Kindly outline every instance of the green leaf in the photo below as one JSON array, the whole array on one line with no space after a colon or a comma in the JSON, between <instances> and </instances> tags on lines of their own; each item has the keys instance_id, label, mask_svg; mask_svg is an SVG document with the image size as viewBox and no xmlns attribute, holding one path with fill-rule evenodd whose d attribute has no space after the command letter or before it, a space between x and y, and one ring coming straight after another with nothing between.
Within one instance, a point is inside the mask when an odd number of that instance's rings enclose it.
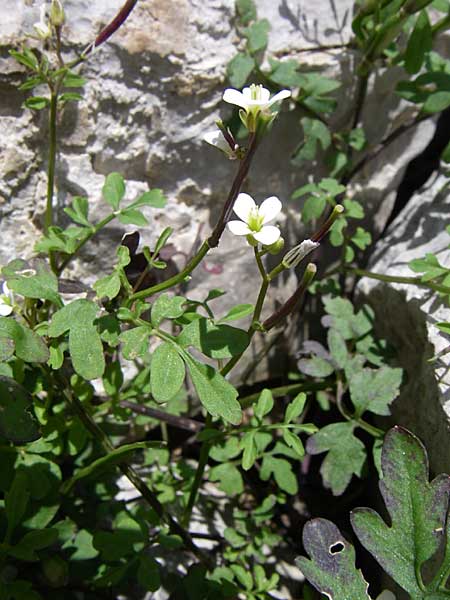
<instances>
[{"instance_id":1,"label":"green leaf","mask_svg":"<svg viewBox=\"0 0 450 600\"><path fill-rule=\"evenodd\" d=\"M315 157L318 150L319 144L324 151L331 145L331 135L327 126L319 120L306 117L302 117L301 122L304 132L304 140L295 154L295 160L313 160Z\"/></svg>"},{"instance_id":2,"label":"green leaf","mask_svg":"<svg viewBox=\"0 0 450 600\"><path fill-rule=\"evenodd\" d=\"M356 417L361 417L363 413L367 410L379 415L390 415L389 406L398 395L402 378L402 369L397 368L395 369L386 365L377 370L367 368L355 373L350 376L349 383L350 394L352 402L355 407L355 413Z\"/></svg>"},{"instance_id":3,"label":"green leaf","mask_svg":"<svg viewBox=\"0 0 450 600\"><path fill-rule=\"evenodd\" d=\"M48 107L50 103L49 99L45 97L35 96L31 96L24 101L24 106L32 110L42 110Z\"/></svg>"},{"instance_id":4,"label":"green leaf","mask_svg":"<svg viewBox=\"0 0 450 600\"><path fill-rule=\"evenodd\" d=\"M25 514L30 498L30 494L28 490L28 479L24 471L20 470L16 474L9 490L5 493L4 502L5 513L8 525L7 526L6 539L9 540L17 526L21 523Z\"/></svg>"},{"instance_id":5,"label":"green leaf","mask_svg":"<svg viewBox=\"0 0 450 600\"><path fill-rule=\"evenodd\" d=\"M40 558L36 551L46 548L54 544L58 538L58 534L57 530L53 528L47 529L38 529L26 533L23 537L8 553L16 558L25 561L39 561Z\"/></svg>"},{"instance_id":6,"label":"green leaf","mask_svg":"<svg viewBox=\"0 0 450 600\"><path fill-rule=\"evenodd\" d=\"M356 231L351 238L351 242L359 248L359 249L364 250L370 245L372 241L371 234L362 228L361 227L357 227Z\"/></svg>"},{"instance_id":7,"label":"green leaf","mask_svg":"<svg viewBox=\"0 0 450 600\"><path fill-rule=\"evenodd\" d=\"M82 87L86 84L87 80L84 78L74 73L69 71L64 78L63 82L63 86L67 88L78 88Z\"/></svg>"},{"instance_id":8,"label":"green leaf","mask_svg":"<svg viewBox=\"0 0 450 600\"><path fill-rule=\"evenodd\" d=\"M358 128L352 130L349 135L348 142L349 140L349 145L357 151L363 150L366 144L366 136L363 128Z\"/></svg>"},{"instance_id":9,"label":"green leaf","mask_svg":"<svg viewBox=\"0 0 450 600\"><path fill-rule=\"evenodd\" d=\"M425 113L432 114L444 111L444 110L450 106L450 91L437 91L437 92L430 94L423 106L423 110Z\"/></svg>"},{"instance_id":10,"label":"green leaf","mask_svg":"<svg viewBox=\"0 0 450 600\"><path fill-rule=\"evenodd\" d=\"M442 266L437 258L434 254L427 253L425 257L423 258L414 259L409 262L409 268L415 272L423 273L422 277L422 281L425 282L438 278L447 274L448 273L448 269Z\"/></svg>"},{"instance_id":11,"label":"green leaf","mask_svg":"<svg viewBox=\"0 0 450 600\"><path fill-rule=\"evenodd\" d=\"M102 471L109 466L119 464L128 460L131 453L137 450L150 448L153 447L162 448L162 442L146 441L144 442L137 442L123 445L111 451L106 455L102 456L87 466L79 469L71 479L65 481L61 488L61 493L65 494L69 493L75 483L81 479L92 476L94 474L98 471Z\"/></svg>"},{"instance_id":12,"label":"green leaf","mask_svg":"<svg viewBox=\"0 0 450 600\"><path fill-rule=\"evenodd\" d=\"M26 261L18 259L9 263L2 271L6 278L10 289L25 297L37 299L48 300L52 302L58 306L62 306L62 301L58 293L58 281L56 275L52 272L44 261L36 259L31 267Z\"/></svg>"},{"instance_id":13,"label":"green leaf","mask_svg":"<svg viewBox=\"0 0 450 600\"><path fill-rule=\"evenodd\" d=\"M200 400L205 409L214 417L220 417L232 424L237 425L241 422L242 416L241 406L237 400L238 392L220 373L216 371L209 365L203 364L192 358L189 353L183 351L180 353L188 368L191 378ZM181 351L181 347L177 349Z\"/></svg>"},{"instance_id":14,"label":"green leaf","mask_svg":"<svg viewBox=\"0 0 450 600\"><path fill-rule=\"evenodd\" d=\"M94 303L85 299L79 299L65 306L54 314L48 330L48 336L53 337L58 337L69 330L69 351L74 369L80 376L88 380L97 378L103 375L105 364L102 341L96 328L93 324L99 307Z\"/></svg>"},{"instance_id":15,"label":"green leaf","mask_svg":"<svg viewBox=\"0 0 450 600\"><path fill-rule=\"evenodd\" d=\"M360 477L366 456L365 447L361 441L353 435L355 424L351 422L328 424L308 439L306 448L308 453L313 455L327 453L320 470L325 487L330 488L335 496L341 495L349 484L353 474Z\"/></svg>"},{"instance_id":16,"label":"green leaf","mask_svg":"<svg viewBox=\"0 0 450 600\"><path fill-rule=\"evenodd\" d=\"M122 349L122 353L125 359L130 360L134 360L139 357L143 357L148 350L149 344L149 339L151 332L150 328L146 326L139 326L123 332L119 337L120 341L123 345Z\"/></svg>"},{"instance_id":17,"label":"green leaf","mask_svg":"<svg viewBox=\"0 0 450 600\"><path fill-rule=\"evenodd\" d=\"M124 178L118 172L113 172L106 177L104 185L102 189L102 194L104 199L114 210L118 210L120 203L123 198L125 194L125 185Z\"/></svg>"},{"instance_id":18,"label":"green leaf","mask_svg":"<svg viewBox=\"0 0 450 600\"><path fill-rule=\"evenodd\" d=\"M14 57L16 61L25 66L31 70L36 71L39 69L39 61L34 52L27 48L25 48L22 53L14 50L9 50L9 54Z\"/></svg>"},{"instance_id":19,"label":"green leaf","mask_svg":"<svg viewBox=\"0 0 450 600\"><path fill-rule=\"evenodd\" d=\"M328 346L332 357L337 366L341 369L344 369L348 360L349 356L347 345L343 337L339 331L335 329L330 329L327 336Z\"/></svg>"},{"instance_id":20,"label":"green leaf","mask_svg":"<svg viewBox=\"0 0 450 600\"><path fill-rule=\"evenodd\" d=\"M266 48L268 41L268 33L270 29L270 25L268 19L262 19L251 24L244 32L244 33L247 38L247 45L248 49L252 54L262 50Z\"/></svg>"},{"instance_id":21,"label":"green leaf","mask_svg":"<svg viewBox=\"0 0 450 600\"><path fill-rule=\"evenodd\" d=\"M73 327L77 327L82 323L91 325L95 319L98 311L98 306L92 301L85 299L78 299L66 305L54 314L48 329L48 333L49 337L58 337L68 331Z\"/></svg>"},{"instance_id":22,"label":"green leaf","mask_svg":"<svg viewBox=\"0 0 450 600\"><path fill-rule=\"evenodd\" d=\"M254 409L254 413L257 418L261 421L265 415L269 414L273 408L274 402L272 394L269 389L264 389L261 393Z\"/></svg>"},{"instance_id":23,"label":"green leaf","mask_svg":"<svg viewBox=\"0 0 450 600\"><path fill-rule=\"evenodd\" d=\"M167 293L162 293L154 303L151 310L151 321L154 326L158 327L164 319L175 319L181 316L185 312L186 298L179 296L172 296Z\"/></svg>"},{"instance_id":24,"label":"green leaf","mask_svg":"<svg viewBox=\"0 0 450 600\"><path fill-rule=\"evenodd\" d=\"M433 36L432 29L427 12L425 9L420 12L415 24L415 26L409 38L405 54L405 69L410 74L415 74L420 70L424 62L425 54L432 49Z\"/></svg>"},{"instance_id":25,"label":"green leaf","mask_svg":"<svg viewBox=\"0 0 450 600\"><path fill-rule=\"evenodd\" d=\"M299 87L301 84L301 76L298 71L300 64L298 61L292 59L288 60L285 60L281 62L277 61L271 61L272 71L270 74L270 80L275 83L285 88Z\"/></svg>"},{"instance_id":26,"label":"green leaf","mask_svg":"<svg viewBox=\"0 0 450 600\"><path fill-rule=\"evenodd\" d=\"M100 299L106 297L110 299L114 298L119 294L121 287L121 280L119 275L116 271L110 275L104 277L98 280L93 284L93 288L96 292L97 297Z\"/></svg>"},{"instance_id":27,"label":"green leaf","mask_svg":"<svg viewBox=\"0 0 450 600\"><path fill-rule=\"evenodd\" d=\"M161 585L159 566L157 561L153 558L145 554L141 554L139 558L139 564L137 572L137 579L140 585L147 591L152 592L156 592Z\"/></svg>"},{"instance_id":28,"label":"green leaf","mask_svg":"<svg viewBox=\"0 0 450 600\"><path fill-rule=\"evenodd\" d=\"M305 358L298 361L298 367L301 372L313 377L324 378L329 376L334 373L335 368L331 363L323 358L318 356L315 356L309 359Z\"/></svg>"},{"instance_id":29,"label":"green leaf","mask_svg":"<svg viewBox=\"0 0 450 600\"><path fill-rule=\"evenodd\" d=\"M167 402L179 391L183 383L185 376L185 364L172 344L168 342L164 342L156 348L152 355L151 364L150 382L152 394L157 402Z\"/></svg>"},{"instance_id":30,"label":"green leaf","mask_svg":"<svg viewBox=\"0 0 450 600\"><path fill-rule=\"evenodd\" d=\"M255 67L255 61L249 54L239 53L231 60L227 67L227 75L231 85L235 88L242 88Z\"/></svg>"},{"instance_id":31,"label":"green leaf","mask_svg":"<svg viewBox=\"0 0 450 600\"><path fill-rule=\"evenodd\" d=\"M105 361L102 342L96 327L85 323L71 327L69 334L69 350L75 372L87 380L97 379L103 375L105 368Z\"/></svg>"},{"instance_id":32,"label":"green leaf","mask_svg":"<svg viewBox=\"0 0 450 600\"><path fill-rule=\"evenodd\" d=\"M346 340L357 339L368 333L373 328L373 312L369 307L365 305L355 315L353 305L349 300L337 297L338 298L325 297L323 300L326 311L330 317L329 318L330 325L341 333L342 337Z\"/></svg>"},{"instance_id":33,"label":"green leaf","mask_svg":"<svg viewBox=\"0 0 450 600\"><path fill-rule=\"evenodd\" d=\"M241 319L253 313L254 309L254 305L250 304L240 304L231 308L226 314L226 315L220 318L219 323L229 322Z\"/></svg>"},{"instance_id":34,"label":"green leaf","mask_svg":"<svg viewBox=\"0 0 450 600\"><path fill-rule=\"evenodd\" d=\"M49 352L47 346L40 336L27 327L17 322L13 318L7 317L0 317L0 344L4 343L7 338L13 339L15 346L15 352L16 356L26 362L46 363L49 357Z\"/></svg>"},{"instance_id":35,"label":"green leaf","mask_svg":"<svg viewBox=\"0 0 450 600\"><path fill-rule=\"evenodd\" d=\"M192 346L198 349L204 354L210 358L219 359L229 358L241 354L247 348L249 341L247 332L243 330L226 325L216 324L211 320L203 317L193 321L184 327L182 333L178 336L177 341L181 346L186 347Z\"/></svg>"},{"instance_id":36,"label":"green leaf","mask_svg":"<svg viewBox=\"0 0 450 600\"><path fill-rule=\"evenodd\" d=\"M409 594L414 598L430 597L422 589L417 577L422 565L434 555L445 537L445 526L450 490L450 478L442 473L429 484L429 472L426 452L420 441L411 433L399 427L395 427L387 433L383 446L382 457L383 478L379 485L390 519L390 527L373 509L363 508L355 509L351 515L352 526L364 547L372 554L387 573Z\"/></svg>"},{"instance_id":37,"label":"green leaf","mask_svg":"<svg viewBox=\"0 0 450 600\"><path fill-rule=\"evenodd\" d=\"M154 189L149 191L145 192L129 205L126 209L136 208L144 206L155 208L165 208L167 201L161 189Z\"/></svg>"},{"instance_id":38,"label":"green leaf","mask_svg":"<svg viewBox=\"0 0 450 600\"><path fill-rule=\"evenodd\" d=\"M284 440L287 445L294 450L299 458L301 458L304 456L305 452L303 444L299 437L291 431L287 429L282 429L282 435Z\"/></svg>"},{"instance_id":39,"label":"green leaf","mask_svg":"<svg viewBox=\"0 0 450 600\"><path fill-rule=\"evenodd\" d=\"M18 443L22 444L36 440L41 437L39 424L32 411L33 399L26 389L24 388L13 379L0 375L0 434L8 440L14 443Z\"/></svg>"},{"instance_id":40,"label":"green leaf","mask_svg":"<svg viewBox=\"0 0 450 600\"><path fill-rule=\"evenodd\" d=\"M444 162L448 164L450 163L450 141L445 148L441 155L441 160Z\"/></svg>"},{"instance_id":41,"label":"green leaf","mask_svg":"<svg viewBox=\"0 0 450 600\"><path fill-rule=\"evenodd\" d=\"M252 467L256 460L258 452L258 450L255 439L256 431L251 431L246 433L245 433L241 440L241 447L243 451L242 462L242 467L244 470L248 470Z\"/></svg>"},{"instance_id":42,"label":"green leaf","mask_svg":"<svg viewBox=\"0 0 450 600\"><path fill-rule=\"evenodd\" d=\"M118 216L118 220L123 224L131 224L143 227L148 225L148 220L141 211L136 209L130 208L125 208L127 209L122 209Z\"/></svg>"},{"instance_id":43,"label":"green leaf","mask_svg":"<svg viewBox=\"0 0 450 600\"><path fill-rule=\"evenodd\" d=\"M303 530L303 545L310 558L300 557L295 562L308 580L316 589L330 599L335 600L354 600L371 599L367 593L368 585L361 573L355 566L355 552L353 546L347 542L338 529L333 523L325 519L314 519L307 522Z\"/></svg>"},{"instance_id":44,"label":"green leaf","mask_svg":"<svg viewBox=\"0 0 450 600\"><path fill-rule=\"evenodd\" d=\"M73 92L68 92L61 94L59 97L59 102L62 104L72 101L76 102L80 101L84 98L81 94Z\"/></svg>"},{"instance_id":45,"label":"green leaf","mask_svg":"<svg viewBox=\"0 0 450 600\"><path fill-rule=\"evenodd\" d=\"M275 481L280 489L290 494L294 494L298 493L298 485L297 480L292 470L291 464L285 459L281 458L277 458L271 455L265 455L261 467L260 476L262 480L268 480L271 474L273 474Z\"/></svg>"},{"instance_id":46,"label":"green leaf","mask_svg":"<svg viewBox=\"0 0 450 600\"><path fill-rule=\"evenodd\" d=\"M358 201L348 199L344 199L343 203L345 210L345 214L347 218L362 219L364 216L364 209Z\"/></svg>"},{"instance_id":47,"label":"green leaf","mask_svg":"<svg viewBox=\"0 0 450 600\"><path fill-rule=\"evenodd\" d=\"M232 496L240 494L244 491L244 485L241 473L239 471L232 463L224 463L214 467L209 471L209 479L212 481L219 481L219 488L224 491L227 495Z\"/></svg>"},{"instance_id":48,"label":"green leaf","mask_svg":"<svg viewBox=\"0 0 450 600\"><path fill-rule=\"evenodd\" d=\"M288 424L296 420L303 412L306 401L306 395L304 392L300 392L294 399L286 408L284 419L284 423Z\"/></svg>"},{"instance_id":49,"label":"green leaf","mask_svg":"<svg viewBox=\"0 0 450 600\"><path fill-rule=\"evenodd\" d=\"M1 333L0 334L0 363L3 363L9 360L14 354L15 349L15 345L14 340L10 338Z\"/></svg>"},{"instance_id":50,"label":"green leaf","mask_svg":"<svg viewBox=\"0 0 450 600\"><path fill-rule=\"evenodd\" d=\"M122 369L119 360L114 360L107 363L103 376L103 385L106 393L110 396L117 396L123 384L124 380Z\"/></svg>"},{"instance_id":51,"label":"green leaf","mask_svg":"<svg viewBox=\"0 0 450 600\"><path fill-rule=\"evenodd\" d=\"M306 200L304 205L302 209L302 221L306 224L312 220L320 218L327 204L325 196L311 196Z\"/></svg>"},{"instance_id":52,"label":"green leaf","mask_svg":"<svg viewBox=\"0 0 450 600\"><path fill-rule=\"evenodd\" d=\"M158 255L161 250L165 245L172 234L174 230L170 227L166 227L160 235L155 245L154 254L156 256Z\"/></svg>"},{"instance_id":53,"label":"green leaf","mask_svg":"<svg viewBox=\"0 0 450 600\"><path fill-rule=\"evenodd\" d=\"M236 3L235 3L237 15L242 25L248 25L249 23L257 18L256 6L253 0L236 0Z\"/></svg>"},{"instance_id":54,"label":"green leaf","mask_svg":"<svg viewBox=\"0 0 450 600\"><path fill-rule=\"evenodd\" d=\"M74 221L78 223L87 227L91 226L88 219L89 203L86 197L75 196L72 201L72 206L64 208L64 212Z\"/></svg>"}]
</instances>

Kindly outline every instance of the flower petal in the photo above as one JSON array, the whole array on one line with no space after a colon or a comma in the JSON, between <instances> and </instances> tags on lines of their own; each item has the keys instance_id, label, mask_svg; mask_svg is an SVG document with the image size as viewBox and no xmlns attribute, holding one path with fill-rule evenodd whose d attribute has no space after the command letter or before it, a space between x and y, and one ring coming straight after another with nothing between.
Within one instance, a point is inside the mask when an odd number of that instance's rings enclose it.
<instances>
[{"instance_id":1,"label":"flower petal","mask_svg":"<svg viewBox=\"0 0 450 600\"><path fill-rule=\"evenodd\" d=\"M233 220L228 222L227 225L231 233L238 236L243 235L247 235L251 233L252 233L247 225L247 224L242 221Z\"/></svg>"},{"instance_id":2,"label":"flower petal","mask_svg":"<svg viewBox=\"0 0 450 600\"><path fill-rule=\"evenodd\" d=\"M248 105L248 101L243 94L237 90L230 88L225 90L223 96L223 100L228 103L236 105L246 109Z\"/></svg>"},{"instance_id":3,"label":"flower petal","mask_svg":"<svg viewBox=\"0 0 450 600\"><path fill-rule=\"evenodd\" d=\"M282 90L273 96L268 103L267 106L270 106L275 103L287 98L291 97L291 91L287 90Z\"/></svg>"},{"instance_id":4,"label":"flower petal","mask_svg":"<svg viewBox=\"0 0 450 600\"><path fill-rule=\"evenodd\" d=\"M8 304L4 303L0 297L0 316L2 317L6 317L10 315L13 311L13 307Z\"/></svg>"},{"instance_id":5,"label":"flower petal","mask_svg":"<svg viewBox=\"0 0 450 600\"><path fill-rule=\"evenodd\" d=\"M274 219L280 212L282 208L282 204L278 198L274 196L272 196L263 201L258 211L263 218L263 224L267 223Z\"/></svg>"},{"instance_id":6,"label":"flower petal","mask_svg":"<svg viewBox=\"0 0 450 600\"><path fill-rule=\"evenodd\" d=\"M281 235L279 228L275 226L266 225L258 232L252 232L253 237L259 242L264 245L269 246L277 242Z\"/></svg>"},{"instance_id":7,"label":"flower petal","mask_svg":"<svg viewBox=\"0 0 450 600\"><path fill-rule=\"evenodd\" d=\"M256 210L256 205L252 197L245 193L240 193L237 198L234 204L233 209L235 213L240 219L246 223L248 223L249 218L252 211Z\"/></svg>"},{"instance_id":8,"label":"flower petal","mask_svg":"<svg viewBox=\"0 0 450 600\"><path fill-rule=\"evenodd\" d=\"M226 153L229 153L231 150L229 145L226 140L221 131L211 131L204 134L203 140L209 144L216 147Z\"/></svg>"}]
</instances>

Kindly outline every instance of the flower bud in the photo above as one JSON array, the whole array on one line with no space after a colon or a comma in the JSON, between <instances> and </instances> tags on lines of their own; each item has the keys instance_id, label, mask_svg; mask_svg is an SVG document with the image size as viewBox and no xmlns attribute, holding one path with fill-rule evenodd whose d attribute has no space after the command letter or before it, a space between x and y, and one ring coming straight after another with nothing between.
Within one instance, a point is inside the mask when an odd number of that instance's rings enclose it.
<instances>
[{"instance_id":1,"label":"flower bud","mask_svg":"<svg viewBox=\"0 0 450 600\"><path fill-rule=\"evenodd\" d=\"M65 14L63 6L61 0L52 0L51 4L50 13L50 21L54 27L61 27L65 22Z\"/></svg>"},{"instance_id":2,"label":"flower bud","mask_svg":"<svg viewBox=\"0 0 450 600\"><path fill-rule=\"evenodd\" d=\"M275 243L270 245L266 247L268 252L273 255L275 255L279 253L283 248L285 244L284 240L281 236Z\"/></svg>"},{"instance_id":3,"label":"flower bud","mask_svg":"<svg viewBox=\"0 0 450 600\"><path fill-rule=\"evenodd\" d=\"M287 252L283 258L282 263L285 268L294 268L311 252L317 248L320 244L309 239L304 240L304 241Z\"/></svg>"}]
</instances>

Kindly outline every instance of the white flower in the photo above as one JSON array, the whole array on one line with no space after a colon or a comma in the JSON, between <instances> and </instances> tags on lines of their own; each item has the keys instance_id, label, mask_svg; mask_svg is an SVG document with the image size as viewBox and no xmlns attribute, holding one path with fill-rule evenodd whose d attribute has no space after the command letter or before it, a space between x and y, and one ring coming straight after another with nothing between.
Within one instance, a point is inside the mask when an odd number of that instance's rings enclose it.
<instances>
[{"instance_id":1,"label":"white flower","mask_svg":"<svg viewBox=\"0 0 450 600\"><path fill-rule=\"evenodd\" d=\"M9 289L6 282L4 282L2 288L2 292L3 292L0 296L0 316L5 317L9 316L13 311L13 294Z\"/></svg>"},{"instance_id":2,"label":"white flower","mask_svg":"<svg viewBox=\"0 0 450 600\"><path fill-rule=\"evenodd\" d=\"M278 198L273 196L268 198L258 207L251 196L245 193L240 193L237 198L234 204L233 209L235 213L241 220L237 220L228 222L228 228L234 235L243 236L243 235L250 236L255 240L266 246L270 246L278 241L280 237L280 231L278 227L266 224L274 219L281 210L282 205Z\"/></svg>"},{"instance_id":3,"label":"white flower","mask_svg":"<svg viewBox=\"0 0 450 600\"><path fill-rule=\"evenodd\" d=\"M204 141L211 145L216 147L227 155L231 159L236 159L237 157L235 151L238 147L238 146L233 150L225 138L221 130L218 130L205 133L203 137Z\"/></svg>"},{"instance_id":4,"label":"white flower","mask_svg":"<svg viewBox=\"0 0 450 600\"><path fill-rule=\"evenodd\" d=\"M40 6L40 21L34 24L33 26L39 38L43 40L50 38L52 33L50 25L47 19L47 7L45 3Z\"/></svg>"},{"instance_id":5,"label":"white flower","mask_svg":"<svg viewBox=\"0 0 450 600\"><path fill-rule=\"evenodd\" d=\"M244 109L247 113L268 112L268 110L273 104L291 96L291 92L288 90L282 90L270 98L270 91L261 85L252 84L250 87L245 87L242 92L231 88L225 90L223 97L224 101L238 106Z\"/></svg>"}]
</instances>

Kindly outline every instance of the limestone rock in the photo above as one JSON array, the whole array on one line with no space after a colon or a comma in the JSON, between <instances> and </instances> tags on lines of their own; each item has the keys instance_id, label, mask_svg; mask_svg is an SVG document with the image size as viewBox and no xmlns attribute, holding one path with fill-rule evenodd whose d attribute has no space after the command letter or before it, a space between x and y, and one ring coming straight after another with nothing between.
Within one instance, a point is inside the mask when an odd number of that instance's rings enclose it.
<instances>
[{"instance_id":1,"label":"limestone rock","mask_svg":"<svg viewBox=\"0 0 450 600\"><path fill-rule=\"evenodd\" d=\"M364 294L375 311L378 334L392 343L398 353L397 358L405 373L406 383L401 395L393 404L393 421L410 429L421 438L428 450L432 468L435 473L448 472L450 468L450 398L449 394L450 378L449 374L450 354L444 354L436 361L430 362L431 358L449 347L450 339L436 328L436 323L450 320L450 309L445 299L423 287L403 284L382 283L365 277L360 282L358 288ZM421 190L411 199L406 208L392 224L386 237L379 241L367 269L376 273L404 277L418 276L407 266L412 259L424 257L428 253L434 253L443 265L450 265L449 235L445 232L450 196L448 181L441 175Z\"/></svg>"}]
</instances>

